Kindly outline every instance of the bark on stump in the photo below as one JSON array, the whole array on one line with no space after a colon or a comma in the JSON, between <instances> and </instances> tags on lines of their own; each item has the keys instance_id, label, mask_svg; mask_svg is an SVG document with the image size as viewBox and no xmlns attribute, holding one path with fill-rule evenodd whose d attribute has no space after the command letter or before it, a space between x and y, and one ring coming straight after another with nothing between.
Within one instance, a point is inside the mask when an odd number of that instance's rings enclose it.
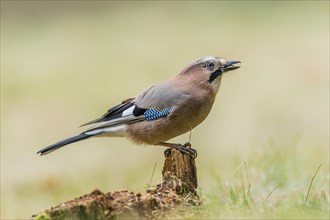
<instances>
[{"instance_id":1,"label":"bark on stump","mask_svg":"<svg viewBox=\"0 0 330 220\"><path fill-rule=\"evenodd\" d=\"M162 173L163 177L163 181L167 181L172 178L171 177L171 176L175 176L182 183L183 189L183 190L187 189L191 193L192 193L196 194L196 190L198 185L197 180L197 169L195 165L195 159L185 154L180 153L180 152L175 149L172 148L169 152L169 154L165 155L165 162L164 164ZM180 189L175 189L178 190Z\"/></svg>"},{"instance_id":2,"label":"bark on stump","mask_svg":"<svg viewBox=\"0 0 330 220\"><path fill-rule=\"evenodd\" d=\"M162 173L163 175L163 181L155 186L147 189L145 193L137 193L126 190L103 193L96 189L91 193L63 203L45 210L39 214L31 216L35 219L42 220L49 219L53 220L62 219L103 219L126 218L165 218L180 204L187 203L195 205L201 204L196 192L197 184L197 173L194 158L180 152L175 149L170 149L165 157L165 161Z\"/></svg>"}]
</instances>

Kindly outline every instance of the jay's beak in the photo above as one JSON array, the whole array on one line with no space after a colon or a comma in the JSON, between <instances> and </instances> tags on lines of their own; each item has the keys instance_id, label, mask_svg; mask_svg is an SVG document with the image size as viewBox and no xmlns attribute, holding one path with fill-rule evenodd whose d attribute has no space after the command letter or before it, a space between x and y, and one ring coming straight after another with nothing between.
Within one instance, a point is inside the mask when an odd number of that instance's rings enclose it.
<instances>
[{"instance_id":1,"label":"jay's beak","mask_svg":"<svg viewBox=\"0 0 330 220\"><path fill-rule=\"evenodd\" d=\"M226 64L222 66L223 72L231 71L237 69L241 67L239 66L234 66L234 64L241 63L240 61L230 60L228 60Z\"/></svg>"}]
</instances>

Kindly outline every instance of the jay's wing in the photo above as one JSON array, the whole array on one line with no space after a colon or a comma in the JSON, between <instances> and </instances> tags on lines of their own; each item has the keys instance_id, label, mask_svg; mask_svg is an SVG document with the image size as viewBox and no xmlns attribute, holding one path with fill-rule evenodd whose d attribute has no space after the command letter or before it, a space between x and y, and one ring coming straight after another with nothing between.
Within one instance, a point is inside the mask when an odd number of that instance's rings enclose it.
<instances>
[{"instance_id":1,"label":"jay's wing","mask_svg":"<svg viewBox=\"0 0 330 220\"><path fill-rule=\"evenodd\" d=\"M161 117L165 117L171 113L175 108L179 99L186 94L178 89L174 89L170 87L169 82L164 82L151 87L146 90L140 95L135 98L131 98L126 100L110 109L101 117L85 124L81 126L98 123L96 125L87 131L119 125L132 123L145 120L155 120Z\"/></svg>"},{"instance_id":2,"label":"jay's wing","mask_svg":"<svg viewBox=\"0 0 330 220\"><path fill-rule=\"evenodd\" d=\"M84 126L101 122L105 121L109 121L109 120L122 117L123 112L133 106L135 104L131 101L135 99L134 98L130 98L123 101L119 104L111 108L102 116L101 117L86 123L80 126Z\"/></svg>"}]
</instances>

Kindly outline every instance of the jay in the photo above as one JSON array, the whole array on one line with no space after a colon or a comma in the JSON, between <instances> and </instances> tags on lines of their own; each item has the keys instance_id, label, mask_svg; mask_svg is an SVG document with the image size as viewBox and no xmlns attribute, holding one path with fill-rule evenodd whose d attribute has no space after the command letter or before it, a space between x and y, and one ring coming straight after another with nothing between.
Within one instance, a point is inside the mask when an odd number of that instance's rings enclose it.
<instances>
[{"instance_id":1,"label":"jay","mask_svg":"<svg viewBox=\"0 0 330 220\"><path fill-rule=\"evenodd\" d=\"M183 153L196 157L198 153L191 146L189 142L183 145L165 142L175 137L190 131L202 122L207 116L211 109L218 91L223 73L237 69L240 66L234 66L241 61L227 60L219 57L211 56L206 56L198 59L184 68L179 74L167 80L150 87L134 98L130 98L111 108L101 117L87 123L81 126L94 124L94 126L75 136L60 141L44 148L36 153L43 155L47 154L64 146L75 142L93 137L126 137L139 144L158 145L176 149Z\"/></svg>"}]
</instances>

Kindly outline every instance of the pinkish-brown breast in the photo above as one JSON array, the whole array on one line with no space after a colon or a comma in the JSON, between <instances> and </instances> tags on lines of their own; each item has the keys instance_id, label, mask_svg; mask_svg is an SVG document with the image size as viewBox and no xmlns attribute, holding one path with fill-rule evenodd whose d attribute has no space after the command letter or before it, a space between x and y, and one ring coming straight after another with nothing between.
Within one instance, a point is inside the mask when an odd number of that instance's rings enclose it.
<instances>
[{"instance_id":1,"label":"pinkish-brown breast","mask_svg":"<svg viewBox=\"0 0 330 220\"><path fill-rule=\"evenodd\" d=\"M204 93L210 92L203 89L194 88L196 91L189 93L178 102L175 109L170 115L155 120L138 122L137 123L129 124L127 130L128 134L128 138L132 139L135 142L142 144L155 144L159 142L164 142L175 137L185 133L191 130L202 122L206 118L210 111L212 107L214 100L215 96L208 94L208 95Z\"/></svg>"}]
</instances>

